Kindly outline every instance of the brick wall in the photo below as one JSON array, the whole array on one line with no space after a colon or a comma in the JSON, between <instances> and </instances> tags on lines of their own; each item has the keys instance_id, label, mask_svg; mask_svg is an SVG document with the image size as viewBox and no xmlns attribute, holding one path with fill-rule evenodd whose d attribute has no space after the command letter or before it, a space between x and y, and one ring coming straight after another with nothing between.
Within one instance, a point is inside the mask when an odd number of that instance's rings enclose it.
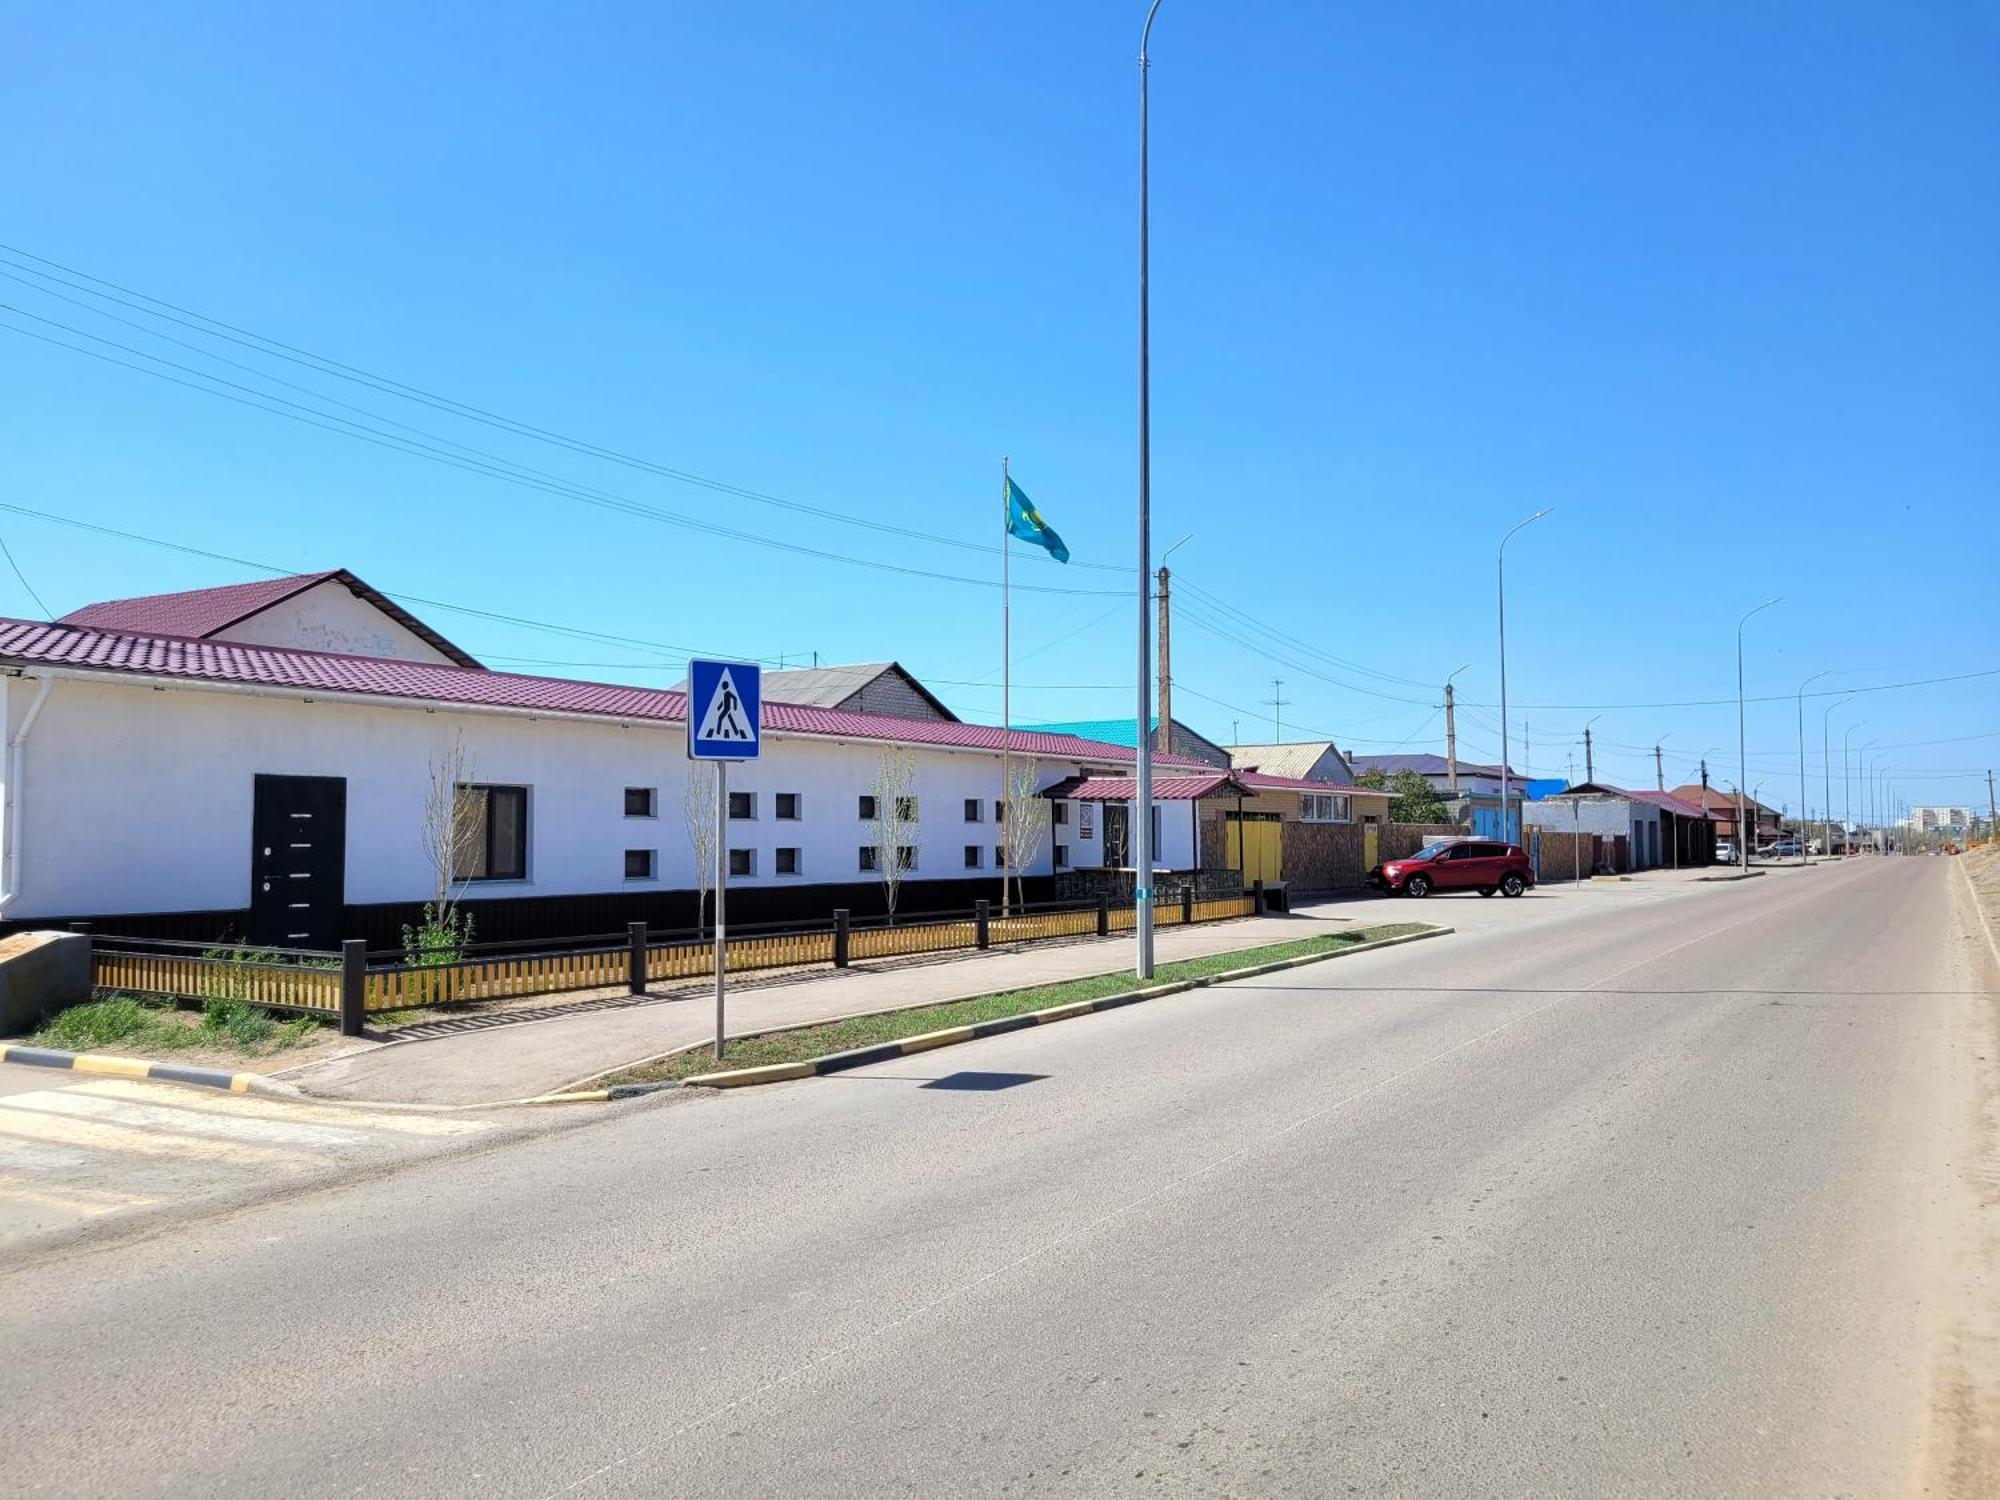
<instances>
[{"instance_id":1,"label":"brick wall","mask_svg":"<svg viewBox=\"0 0 2000 1500\"><path fill-rule=\"evenodd\" d=\"M1360 889L1365 881L1363 830L1358 824L1291 821L1282 825L1284 876L1292 891L1312 892Z\"/></svg>"}]
</instances>

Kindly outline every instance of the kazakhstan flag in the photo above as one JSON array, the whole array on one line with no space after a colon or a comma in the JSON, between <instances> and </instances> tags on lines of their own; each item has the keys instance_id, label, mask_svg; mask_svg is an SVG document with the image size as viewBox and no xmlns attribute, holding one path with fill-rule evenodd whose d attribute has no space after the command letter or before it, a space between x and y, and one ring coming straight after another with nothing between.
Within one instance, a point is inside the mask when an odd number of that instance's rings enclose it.
<instances>
[{"instance_id":1,"label":"kazakhstan flag","mask_svg":"<svg viewBox=\"0 0 2000 1500\"><path fill-rule=\"evenodd\" d=\"M1067 563L1071 555L1060 537L1043 519L1027 495L1010 478L1006 480L1007 530L1011 536L1044 547L1057 562Z\"/></svg>"}]
</instances>

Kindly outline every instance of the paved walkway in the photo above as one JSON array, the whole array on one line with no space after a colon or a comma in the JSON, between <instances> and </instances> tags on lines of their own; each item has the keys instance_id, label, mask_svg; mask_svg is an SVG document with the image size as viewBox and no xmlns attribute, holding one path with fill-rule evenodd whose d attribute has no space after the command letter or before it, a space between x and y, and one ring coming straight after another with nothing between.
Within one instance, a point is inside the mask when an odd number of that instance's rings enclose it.
<instances>
[{"instance_id":1,"label":"paved walkway","mask_svg":"<svg viewBox=\"0 0 2000 1500\"><path fill-rule=\"evenodd\" d=\"M316 1097L462 1106L543 1093L636 1060L677 1050L713 1037L713 996L676 989L675 994L546 1019L377 1045L280 1075ZM1126 934L881 966L858 965L843 971L825 970L731 989L728 1031L733 1036L784 1026L960 999L1001 990L1115 971L1130 958L1132 939ZM1161 930L1156 935L1156 959L1162 963L1310 936L1317 932L1416 918L1450 921L1435 910L1384 900L1344 900L1313 904L1298 912Z\"/></svg>"}]
</instances>

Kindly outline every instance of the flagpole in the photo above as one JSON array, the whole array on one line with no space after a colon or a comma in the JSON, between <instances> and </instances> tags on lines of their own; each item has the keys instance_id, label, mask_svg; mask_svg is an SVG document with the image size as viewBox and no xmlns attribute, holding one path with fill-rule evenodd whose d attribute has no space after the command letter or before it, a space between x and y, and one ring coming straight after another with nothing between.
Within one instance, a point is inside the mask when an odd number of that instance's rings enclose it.
<instances>
[{"instance_id":1,"label":"flagpole","mask_svg":"<svg viewBox=\"0 0 2000 1500\"><path fill-rule=\"evenodd\" d=\"M1002 897L1001 910L1003 917L1009 914L1008 879L1012 848L1005 821L1011 790L1010 746L1011 738L1011 605L1010 601L1011 527L1011 501L1008 457L1003 455L1002 553L1003 557L1003 713L1001 826L1000 831Z\"/></svg>"}]
</instances>

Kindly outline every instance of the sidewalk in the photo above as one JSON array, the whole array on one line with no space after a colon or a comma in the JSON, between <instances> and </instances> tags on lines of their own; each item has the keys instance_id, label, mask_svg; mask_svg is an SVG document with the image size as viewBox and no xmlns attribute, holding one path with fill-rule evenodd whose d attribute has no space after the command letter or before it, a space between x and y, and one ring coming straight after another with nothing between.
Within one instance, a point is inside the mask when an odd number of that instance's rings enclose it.
<instances>
[{"instance_id":1,"label":"sidewalk","mask_svg":"<svg viewBox=\"0 0 2000 1500\"><path fill-rule=\"evenodd\" d=\"M325 1098L439 1105L468 1105L532 1096L630 1062L708 1040L714 1035L712 994L676 994L530 1022L474 1028L424 1039L383 1043L279 1075L311 1095ZM1033 945L920 963L824 971L730 990L727 1027L731 1036L862 1013L937 1003L1009 989L1114 971L1131 960L1132 937L1126 935ZM1292 914L1248 918L1156 932L1156 958L1163 963L1414 917L1407 904L1346 899L1307 906Z\"/></svg>"}]
</instances>

